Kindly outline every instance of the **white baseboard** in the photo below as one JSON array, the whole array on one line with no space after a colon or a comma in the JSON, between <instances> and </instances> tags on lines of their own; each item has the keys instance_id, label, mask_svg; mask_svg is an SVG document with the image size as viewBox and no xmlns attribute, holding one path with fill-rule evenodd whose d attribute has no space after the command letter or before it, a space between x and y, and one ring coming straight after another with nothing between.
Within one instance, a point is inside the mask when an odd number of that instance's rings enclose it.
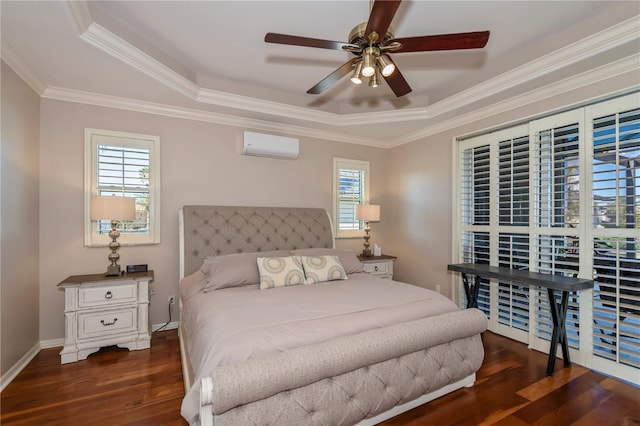
<instances>
[{"instance_id":1,"label":"white baseboard","mask_svg":"<svg viewBox=\"0 0 640 426\"><path fill-rule=\"evenodd\" d=\"M64 345L64 338L61 338L57 339L53 339L40 341L40 347L41 349L45 349L57 347L63 347Z\"/></svg>"},{"instance_id":2,"label":"white baseboard","mask_svg":"<svg viewBox=\"0 0 640 426\"><path fill-rule=\"evenodd\" d=\"M3 375L0 378L0 392L4 390L6 386L12 382L15 378L29 363L39 352L41 348L39 341L15 364Z\"/></svg>"},{"instance_id":3,"label":"white baseboard","mask_svg":"<svg viewBox=\"0 0 640 426\"><path fill-rule=\"evenodd\" d=\"M65 339L63 338L56 339L44 340L37 343L15 364L4 374L0 378L0 393L9 384L13 381L18 374L23 370L40 351L41 349L45 349L59 347L63 347ZM154 332L161 328L164 330L168 330L177 329L179 326L179 321L172 321L165 326L165 324L155 324L151 326L152 332Z\"/></svg>"}]
</instances>

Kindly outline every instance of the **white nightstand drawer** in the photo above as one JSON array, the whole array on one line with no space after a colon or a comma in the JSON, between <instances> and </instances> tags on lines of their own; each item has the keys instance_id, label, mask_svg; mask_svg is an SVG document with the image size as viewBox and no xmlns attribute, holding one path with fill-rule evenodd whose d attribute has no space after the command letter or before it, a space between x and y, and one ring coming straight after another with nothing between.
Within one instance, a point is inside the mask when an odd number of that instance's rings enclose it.
<instances>
[{"instance_id":1,"label":"white nightstand drawer","mask_svg":"<svg viewBox=\"0 0 640 426\"><path fill-rule=\"evenodd\" d=\"M387 273L388 271L388 262L381 262L377 263L364 263L363 266L365 272L370 273Z\"/></svg>"},{"instance_id":2,"label":"white nightstand drawer","mask_svg":"<svg viewBox=\"0 0 640 426\"><path fill-rule=\"evenodd\" d=\"M364 271L372 275L385 279L393 279L394 269L394 262L397 257L386 255L379 256L358 256L358 258L362 264Z\"/></svg>"},{"instance_id":3,"label":"white nightstand drawer","mask_svg":"<svg viewBox=\"0 0 640 426\"><path fill-rule=\"evenodd\" d=\"M92 311L84 312L78 314L78 339L85 339L97 336L101 337L106 335L133 332L137 331L137 306L133 306L127 308L109 311L96 312Z\"/></svg>"},{"instance_id":4,"label":"white nightstand drawer","mask_svg":"<svg viewBox=\"0 0 640 426\"><path fill-rule=\"evenodd\" d=\"M121 284L110 286L88 287L79 289L78 308L115 305L116 304L135 303L138 301L137 292L137 283L134 282L130 284Z\"/></svg>"}]
</instances>

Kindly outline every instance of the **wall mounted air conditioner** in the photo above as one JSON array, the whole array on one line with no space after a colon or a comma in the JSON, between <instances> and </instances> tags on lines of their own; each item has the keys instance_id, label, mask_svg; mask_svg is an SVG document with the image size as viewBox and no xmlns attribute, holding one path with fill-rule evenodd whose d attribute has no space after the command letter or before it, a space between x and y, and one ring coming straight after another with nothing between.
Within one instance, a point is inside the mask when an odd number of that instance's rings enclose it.
<instances>
[{"instance_id":1,"label":"wall mounted air conditioner","mask_svg":"<svg viewBox=\"0 0 640 426\"><path fill-rule=\"evenodd\" d=\"M294 159L298 157L299 153L299 139L288 137L244 131L242 154L247 155L286 159Z\"/></svg>"}]
</instances>

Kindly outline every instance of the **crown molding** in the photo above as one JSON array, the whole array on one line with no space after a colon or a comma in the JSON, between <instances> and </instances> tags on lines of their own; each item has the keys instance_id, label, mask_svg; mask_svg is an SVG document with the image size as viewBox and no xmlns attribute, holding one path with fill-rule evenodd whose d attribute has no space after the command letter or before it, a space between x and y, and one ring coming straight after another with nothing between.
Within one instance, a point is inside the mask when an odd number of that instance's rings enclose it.
<instances>
[{"instance_id":1,"label":"crown molding","mask_svg":"<svg viewBox=\"0 0 640 426\"><path fill-rule=\"evenodd\" d=\"M388 149L418 140L480 120L516 109L559 95L607 80L627 73L640 71L640 53L628 57L582 73L548 85L493 104L456 117L451 119L442 121L418 131L394 139L387 145ZM638 84L620 89L620 93L628 92L634 89L638 89ZM563 105L564 109L573 105ZM582 100L581 103L587 102L591 100Z\"/></svg>"},{"instance_id":2,"label":"crown molding","mask_svg":"<svg viewBox=\"0 0 640 426\"><path fill-rule=\"evenodd\" d=\"M90 25L94 22L94 20L87 3L84 1L67 1L66 3L73 19L73 21L79 34L81 34L88 30Z\"/></svg>"},{"instance_id":3,"label":"crown molding","mask_svg":"<svg viewBox=\"0 0 640 426\"><path fill-rule=\"evenodd\" d=\"M199 102L249 111L313 122L320 124L333 125L340 121L341 116L334 113L313 110L308 108L296 106L239 95L204 88L200 88L197 96L194 100Z\"/></svg>"},{"instance_id":4,"label":"crown molding","mask_svg":"<svg viewBox=\"0 0 640 426\"><path fill-rule=\"evenodd\" d=\"M192 99L196 99L200 89L196 84L149 55L134 46L97 23L93 22L88 27L80 36L83 40L100 49L126 64L148 75L163 84Z\"/></svg>"},{"instance_id":5,"label":"crown molding","mask_svg":"<svg viewBox=\"0 0 640 426\"><path fill-rule=\"evenodd\" d=\"M47 86L27 65L7 43L3 38L0 42L0 56L5 63L41 97Z\"/></svg>"},{"instance_id":6,"label":"crown molding","mask_svg":"<svg viewBox=\"0 0 640 426\"><path fill-rule=\"evenodd\" d=\"M125 110L150 114L226 125L248 129L319 139L383 148L387 148L387 141L366 137L360 137L345 133L285 124L269 121L246 118L239 116L212 112L138 100L75 90L71 89L49 86L41 96L44 98Z\"/></svg>"},{"instance_id":7,"label":"crown molding","mask_svg":"<svg viewBox=\"0 0 640 426\"><path fill-rule=\"evenodd\" d=\"M240 117L235 115L217 113L168 105L56 87L48 87L41 96L45 98L92 105L184 119L214 123L261 131L277 133L383 148L392 148L418 140L455 128L559 95L598 83L627 73L640 71L640 53L623 59L517 96L465 114L427 126L423 129L391 140L383 140L356 136L344 133ZM620 93L630 91L638 86L623 88Z\"/></svg>"},{"instance_id":8,"label":"crown molding","mask_svg":"<svg viewBox=\"0 0 640 426\"><path fill-rule=\"evenodd\" d=\"M640 38L640 26L638 26L638 17L634 17L606 29L506 72L470 88L449 97L428 107L428 117L435 117L483 99L488 96L498 93L525 83L608 50L612 49L632 40Z\"/></svg>"},{"instance_id":9,"label":"crown molding","mask_svg":"<svg viewBox=\"0 0 640 426\"><path fill-rule=\"evenodd\" d=\"M342 127L349 126L420 120L433 118L524 83L640 37L640 29L637 24L637 16L558 50L449 97L444 100L423 108L344 115L321 111L203 88L199 86L139 49L114 34L94 21L87 26L87 21L93 19L85 2L68 0L68 4L82 39L138 70L197 102L219 105L240 110L269 114L274 116Z\"/></svg>"}]
</instances>

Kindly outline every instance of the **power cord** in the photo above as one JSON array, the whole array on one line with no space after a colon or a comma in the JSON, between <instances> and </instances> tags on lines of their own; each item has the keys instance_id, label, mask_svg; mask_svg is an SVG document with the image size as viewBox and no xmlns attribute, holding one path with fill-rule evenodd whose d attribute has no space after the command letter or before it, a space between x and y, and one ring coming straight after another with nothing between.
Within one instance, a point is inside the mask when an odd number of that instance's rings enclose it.
<instances>
[{"instance_id":1,"label":"power cord","mask_svg":"<svg viewBox=\"0 0 640 426\"><path fill-rule=\"evenodd\" d=\"M169 319L166 323L154 331L153 333L157 333L157 332L161 331L166 328L171 321L172 319L173 304L172 303L168 303L168 307Z\"/></svg>"}]
</instances>

